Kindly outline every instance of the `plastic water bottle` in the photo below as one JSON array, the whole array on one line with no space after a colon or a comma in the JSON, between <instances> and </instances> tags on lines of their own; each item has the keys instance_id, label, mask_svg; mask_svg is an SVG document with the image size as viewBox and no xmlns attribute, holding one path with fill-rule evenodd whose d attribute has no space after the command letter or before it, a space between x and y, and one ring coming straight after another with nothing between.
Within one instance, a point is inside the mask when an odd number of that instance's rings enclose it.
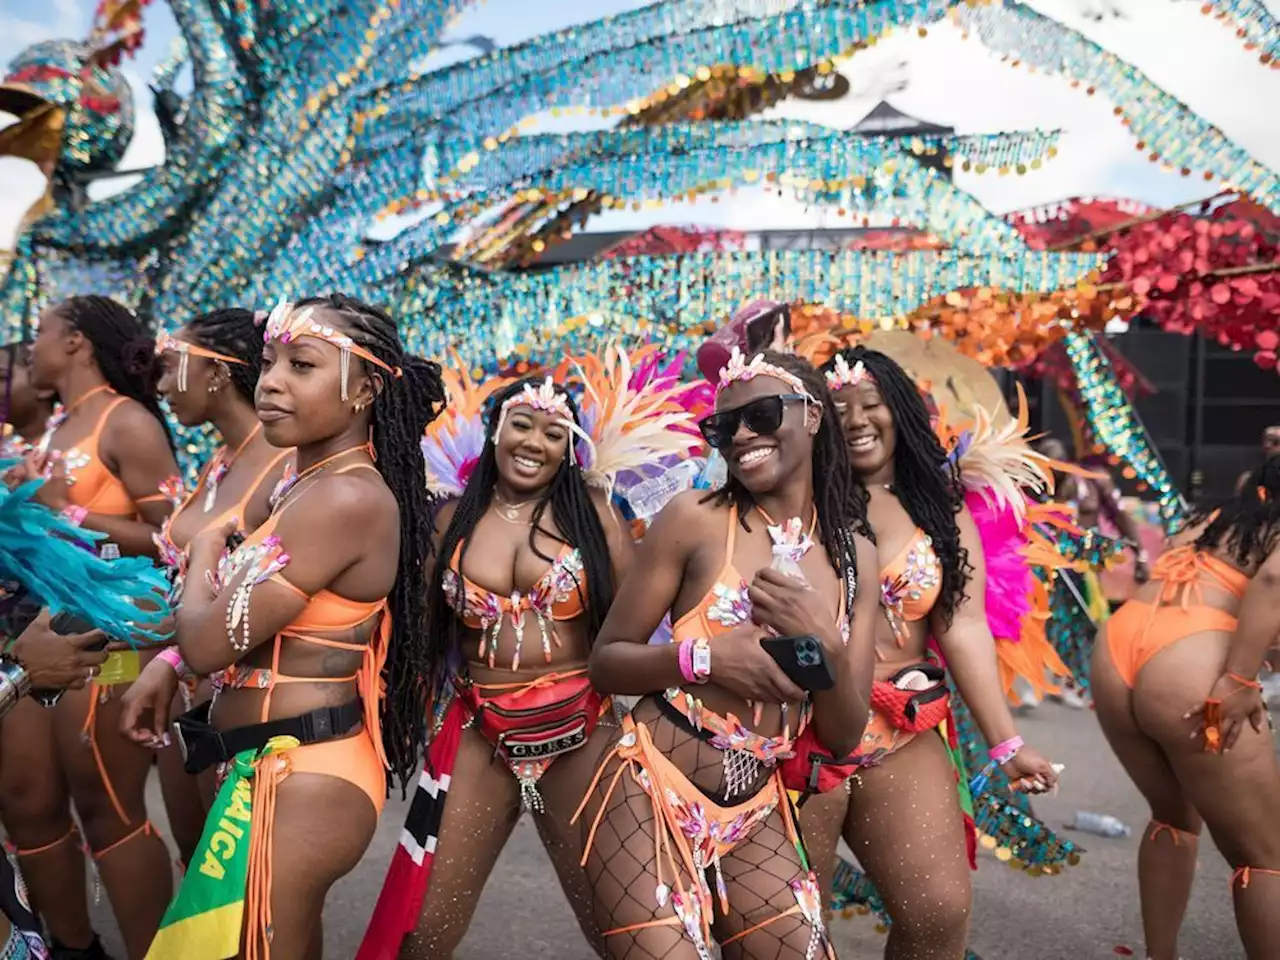
<instances>
[{"instance_id":1,"label":"plastic water bottle","mask_svg":"<svg viewBox=\"0 0 1280 960\"><path fill-rule=\"evenodd\" d=\"M1113 816L1084 811L1078 811L1075 815L1074 821L1065 826L1070 829L1103 837L1113 838L1130 837L1131 828Z\"/></svg>"},{"instance_id":2,"label":"plastic water bottle","mask_svg":"<svg viewBox=\"0 0 1280 960\"><path fill-rule=\"evenodd\" d=\"M108 541L101 544L99 550L99 555L100 559L111 561L121 559L121 553L118 545L113 542Z\"/></svg>"},{"instance_id":3,"label":"plastic water bottle","mask_svg":"<svg viewBox=\"0 0 1280 960\"><path fill-rule=\"evenodd\" d=\"M677 494L690 488L702 470L704 464L700 458L690 458L676 464L659 475L640 482L626 492L627 503L638 519L648 520L654 516Z\"/></svg>"}]
</instances>

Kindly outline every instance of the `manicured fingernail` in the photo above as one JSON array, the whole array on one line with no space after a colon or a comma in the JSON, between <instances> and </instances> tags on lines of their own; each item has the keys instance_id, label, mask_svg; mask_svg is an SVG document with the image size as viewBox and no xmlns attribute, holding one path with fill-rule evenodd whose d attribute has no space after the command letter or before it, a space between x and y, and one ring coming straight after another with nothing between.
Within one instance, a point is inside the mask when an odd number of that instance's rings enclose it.
<instances>
[{"instance_id":1,"label":"manicured fingernail","mask_svg":"<svg viewBox=\"0 0 1280 960\"><path fill-rule=\"evenodd\" d=\"M162 741L163 745L166 747L170 746L172 742L170 734L163 734Z\"/></svg>"}]
</instances>

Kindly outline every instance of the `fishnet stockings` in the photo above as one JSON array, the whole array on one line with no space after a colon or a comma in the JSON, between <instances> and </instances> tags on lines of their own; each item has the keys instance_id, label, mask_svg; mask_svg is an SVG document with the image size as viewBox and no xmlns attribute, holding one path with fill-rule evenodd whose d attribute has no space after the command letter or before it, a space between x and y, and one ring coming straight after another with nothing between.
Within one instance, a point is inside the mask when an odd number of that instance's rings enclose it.
<instances>
[{"instance_id":1,"label":"fishnet stockings","mask_svg":"<svg viewBox=\"0 0 1280 960\"><path fill-rule=\"evenodd\" d=\"M655 826L651 799L627 771L619 779L595 835L587 863L587 877L593 889L596 920L604 930L640 926L607 937L607 956L613 960L698 960L698 951L677 922L671 902L657 906L658 869L655 846ZM717 912L713 922L713 934L721 942L797 906L790 882L803 874L798 853L786 835L782 812L776 811L721 862L731 908L727 917ZM647 722L655 745L682 770L693 784L710 796L723 790L723 754L672 724L646 702L636 709L637 722ZM806 957L812 931L799 915L781 917L724 948L725 960L789 960ZM611 761L584 813L588 826L604 797L620 760ZM669 888L675 885L663 856L661 879ZM682 875L678 881L687 887L691 878ZM666 919L665 925L642 926Z\"/></svg>"}]
</instances>

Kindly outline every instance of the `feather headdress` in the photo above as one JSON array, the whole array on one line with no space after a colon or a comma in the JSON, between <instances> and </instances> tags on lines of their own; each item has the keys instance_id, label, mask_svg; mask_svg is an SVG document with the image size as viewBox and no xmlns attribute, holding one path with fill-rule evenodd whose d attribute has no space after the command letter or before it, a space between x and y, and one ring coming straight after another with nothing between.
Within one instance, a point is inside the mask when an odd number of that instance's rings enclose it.
<instances>
[{"instance_id":1,"label":"feather headdress","mask_svg":"<svg viewBox=\"0 0 1280 960\"><path fill-rule=\"evenodd\" d=\"M1028 442L1029 417L1025 395L1019 384L1018 417L1000 427L982 407L975 408L973 422L957 429L947 427L945 414L939 416L934 427L944 448L949 449L948 464L956 463L965 492L965 501L979 533L986 576L985 604L989 628L994 637L1001 680L1006 693L1013 699L1015 678L1023 677L1040 696L1054 689L1046 683L1046 676L1065 677L1070 673L1045 633L1049 612L1049 585L1058 570L1079 566L1059 552L1044 531L1059 528L1064 521L1060 505L1038 502L1053 491L1055 472L1069 472L1087 476L1093 475L1075 465L1058 462L1035 451Z\"/></svg>"},{"instance_id":2,"label":"feather headdress","mask_svg":"<svg viewBox=\"0 0 1280 960\"><path fill-rule=\"evenodd\" d=\"M675 363L662 366L657 346L643 346L631 354L612 344L600 355L568 359L568 366L583 386L582 427L591 439L590 450L578 459L588 483L612 493L624 474L638 478L662 468L665 461L683 457L700 445L696 424L697 414L708 406L709 385L681 383L674 371Z\"/></svg>"},{"instance_id":3,"label":"feather headdress","mask_svg":"<svg viewBox=\"0 0 1280 960\"><path fill-rule=\"evenodd\" d=\"M478 384L472 377L467 367L455 351L450 353L451 364L442 368L441 374L447 391L448 401L444 411L427 426L421 443L426 469L426 487L434 495L447 498L460 496L483 451L485 442L485 404L492 395L514 381L508 378L494 377Z\"/></svg>"}]
</instances>

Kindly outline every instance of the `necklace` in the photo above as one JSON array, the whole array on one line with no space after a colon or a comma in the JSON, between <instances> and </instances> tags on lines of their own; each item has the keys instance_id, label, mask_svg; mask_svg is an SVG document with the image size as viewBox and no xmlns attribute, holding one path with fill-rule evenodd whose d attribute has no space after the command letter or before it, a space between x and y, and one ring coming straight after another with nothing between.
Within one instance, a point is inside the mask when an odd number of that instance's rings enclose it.
<instances>
[{"instance_id":1,"label":"necklace","mask_svg":"<svg viewBox=\"0 0 1280 960\"><path fill-rule=\"evenodd\" d=\"M106 392L115 393L108 384L103 384L87 391L71 404L65 407L60 403L56 404L52 414L47 421L45 431L37 446L38 451L43 454L48 452L53 436L73 412L93 396Z\"/></svg>"},{"instance_id":2,"label":"necklace","mask_svg":"<svg viewBox=\"0 0 1280 960\"><path fill-rule=\"evenodd\" d=\"M498 515L509 522L523 522L519 512L525 506L536 501L537 497L514 503L507 500L495 490L493 496L497 504Z\"/></svg>"},{"instance_id":3,"label":"necklace","mask_svg":"<svg viewBox=\"0 0 1280 960\"><path fill-rule=\"evenodd\" d=\"M220 483L225 477L240 454L262 429L262 425L258 422L249 434L231 454L227 457L225 446L220 448L205 481L206 490L203 506L203 512L208 513L214 508Z\"/></svg>"},{"instance_id":4,"label":"necklace","mask_svg":"<svg viewBox=\"0 0 1280 960\"><path fill-rule=\"evenodd\" d=\"M304 479L314 476L336 460L346 455L357 451L372 452L368 442L338 452L326 458L298 473L292 460L287 467L284 474L274 489L269 499L271 513L275 514L291 491Z\"/></svg>"}]
</instances>

